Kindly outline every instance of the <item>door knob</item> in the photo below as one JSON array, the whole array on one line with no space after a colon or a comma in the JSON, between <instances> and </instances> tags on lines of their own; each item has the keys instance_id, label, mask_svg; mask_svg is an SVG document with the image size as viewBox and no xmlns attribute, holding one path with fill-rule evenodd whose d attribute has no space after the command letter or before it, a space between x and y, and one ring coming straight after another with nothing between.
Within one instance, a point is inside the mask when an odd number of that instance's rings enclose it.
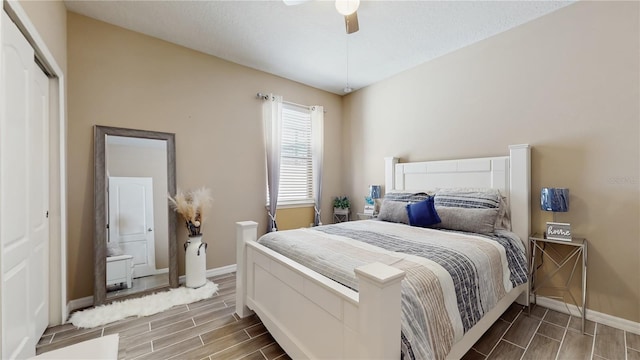
<instances>
[{"instance_id":1,"label":"door knob","mask_svg":"<svg viewBox=\"0 0 640 360\"><path fill-rule=\"evenodd\" d=\"M151 232L153 231L152 228L147 228L149 229L146 231Z\"/></svg>"}]
</instances>

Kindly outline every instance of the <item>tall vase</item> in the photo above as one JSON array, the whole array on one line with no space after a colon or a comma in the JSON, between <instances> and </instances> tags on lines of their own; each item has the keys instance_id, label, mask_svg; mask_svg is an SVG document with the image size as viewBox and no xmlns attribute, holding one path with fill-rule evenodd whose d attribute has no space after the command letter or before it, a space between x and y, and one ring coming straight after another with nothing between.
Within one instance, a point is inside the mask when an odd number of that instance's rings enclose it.
<instances>
[{"instance_id":1,"label":"tall vase","mask_svg":"<svg viewBox=\"0 0 640 360\"><path fill-rule=\"evenodd\" d=\"M185 267L186 287L191 288L197 288L206 284L206 250L207 244L202 241L202 235L190 237L185 244Z\"/></svg>"}]
</instances>

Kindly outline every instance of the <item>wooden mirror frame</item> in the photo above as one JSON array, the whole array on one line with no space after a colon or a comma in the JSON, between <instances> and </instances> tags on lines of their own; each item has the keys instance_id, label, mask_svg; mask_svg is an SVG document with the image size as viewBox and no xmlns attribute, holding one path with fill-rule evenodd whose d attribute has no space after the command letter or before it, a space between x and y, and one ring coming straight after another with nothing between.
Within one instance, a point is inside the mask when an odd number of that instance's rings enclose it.
<instances>
[{"instance_id":1,"label":"wooden mirror frame","mask_svg":"<svg viewBox=\"0 0 640 360\"><path fill-rule=\"evenodd\" d=\"M107 235L106 222L106 162L105 157L106 135L161 140L166 140L167 160L167 177L168 193L174 195L176 191L176 171L175 134L161 132L121 128L95 125L94 130L94 267L94 306L104 304L106 300L106 256L107 246L106 239ZM168 223L169 287L174 288L179 286L178 272L176 218L176 213L169 207L167 201Z\"/></svg>"}]
</instances>

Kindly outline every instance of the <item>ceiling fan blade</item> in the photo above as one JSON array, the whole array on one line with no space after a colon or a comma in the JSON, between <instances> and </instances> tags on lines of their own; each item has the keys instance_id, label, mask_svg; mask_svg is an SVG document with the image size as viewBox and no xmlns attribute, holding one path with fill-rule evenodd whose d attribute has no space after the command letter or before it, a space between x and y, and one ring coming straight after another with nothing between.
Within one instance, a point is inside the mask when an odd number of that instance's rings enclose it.
<instances>
[{"instance_id":1,"label":"ceiling fan blade","mask_svg":"<svg viewBox=\"0 0 640 360\"><path fill-rule=\"evenodd\" d=\"M359 26L358 21L357 12L345 16L345 19L346 33L349 34L356 32L359 30Z\"/></svg>"},{"instance_id":2,"label":"ceiling fan blade","mask_svg":"<svg viewBox=\"0 0 640 360\"><path fill-rule=\"evenodd\" d=\"M311 0L283 0L284 4L288 6L297 5L310 1Z\"/></svg>"}]
</instances>

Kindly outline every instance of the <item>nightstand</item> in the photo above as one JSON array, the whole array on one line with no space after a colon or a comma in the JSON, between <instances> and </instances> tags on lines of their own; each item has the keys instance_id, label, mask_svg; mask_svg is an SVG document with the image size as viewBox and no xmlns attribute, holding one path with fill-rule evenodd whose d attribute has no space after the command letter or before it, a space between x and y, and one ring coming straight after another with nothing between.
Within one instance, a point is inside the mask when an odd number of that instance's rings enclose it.
<instances>
[{"instance_id":1,"label":"nightstand","mask_svg":"<svg viewBox=\"0 0 640 360\"><path fill-rule=\"evenodd\" d=\"M372 219L377 218L377 216L379 215L375 214L357 213L358 218L361 220Z\"/></svg>"},{"instance_id":2,"label":"nightstand","mask_svg":"<svg viewBox=\"0 0 640 360\"><path fill-rule=\"evenodd\" d=\"M583 238L574 238L570 241L555 240L547 239L545 235L535 234L529 237L531 251L529 281L531 293L533 296L533 303L536 304L538 291L542 288L546 288L558 290L568 293L571 299L580 313L582 321L582 331L584 334L586 313L586 287L587 265L587 240ZM582 296L582 301L579 306L577 301L570 291L570 285L575 274L577 266L581 263L582 269L582 280L581 284ZM571 272L563 286L559 287L543 286L554 277L567 265L571 266ZM542 279L536 281L537 266L540 266L545 260L550 261L553 266L553 270ZM556 248L557 246L568 247L566 254L559 252ZM550 296L547 297L561 299L564 303L564 297ZM536 265L536 258L539 254L540 265Z\"/></svg>"}]
</instances>

